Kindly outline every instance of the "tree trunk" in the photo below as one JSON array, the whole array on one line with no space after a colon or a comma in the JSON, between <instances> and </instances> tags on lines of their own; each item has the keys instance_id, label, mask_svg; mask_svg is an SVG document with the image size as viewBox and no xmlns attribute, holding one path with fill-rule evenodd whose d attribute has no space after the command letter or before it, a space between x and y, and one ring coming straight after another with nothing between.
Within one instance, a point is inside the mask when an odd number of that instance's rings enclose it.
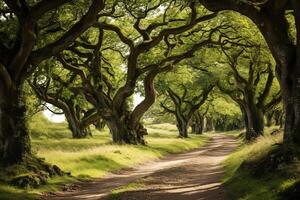
<instances>
[{"instance_id":1,"label":"tree trunk","mask_svg":"<svg viewBox=\"0 0 300 200\"><path fill-rule=\"evenodd\" d=\"M12 89L9 91L5 91L0 85L0 163L5 164L12 164L17 163L23 161L24 156L31 154L31 148L29 134L25 114L26 114L26 110L24 98L22 94L22 87L20 86L16 89Z\"/></svg>"},{"instance_id":2,"label":"tree trunk","mask_svg":"<svg viewBox=\"0 0 300 200\"><path fill-rule=\"evenodd\" d=\"M177 126L179 133L179 137L186 138L188 137L188 124L184 121L177 121Z\"/></svg>"},{"instance_id":3,"label":"tree trunk","mask_svg":"<svg viewBox=\"0 0 300 200\"><path fill-rule=\"evenodd\" d=\"M214 129L213 121L211 117L206 117L206 122L205 131L208 132L215 130Z\"/></svg>"},{"instance_id":4,"label":"tree trunk","mask_svg":"<svg viewBox=\"0 0 300 200\"><path fill-rule=\"evenodd\" d=\"M103 130L105 126L105 121L102 119L97 120L94 124L95 128L99 131L103 131Z\"/></svg>"},{"instance_id":5,"label":"tree trunk","mask_svg":"<svg viewBox=\"0 0 300 200\"><path fill-rule=\"evenodd\" d=\"M109 129L112 136L113 142L116 143L125 143L130 144L131 142L131 140L129 136L130 135L129 130L124 126L126 125L119 120L120 119L111 118L107 120L106 119L106 123Z\"/></svg>"},{"instance_id":6,"label":"tree trunk","mask_svg":"<svg viewBox=\"0 0 300 200\"><path fill-rule=\"evenodd\" d=\"M72 133L72 137L75 139L78 139L85 138L92 135L90 130L89 127L83 126L78 118L77 119L78 115L77 117L74 110L74 112L70 111L66 112L65 111L65 116L68 123L69 129L70 129ZM70 107L69 111L71 109Z\"/></svg>"},{"instance_id":7,"label":"tree trunk","mask_svg":"<svg viewBox=\"0 0 300 200\"><path fill-rule=\"evenodd\" d=\"M197 134L201 135L199 134L203 134L203 130L204 120L203 120L200 122L195 124L195 128L193 133Z\"/></svg>"},{"instance_id":8,"label":"tree trunk","mask_svg":"<svg viewBox=\"0 0 300 200\"><path fill-rule=\"evenodd\" d=\"M253 114L248 114L251 113L251 110L249 110L245 104L244 106L240 106L241 110L243 114L245 126L245 131L246 129L245 135L245 139L248 141L253 140L251 139L258 137L257 132L254 131L253 124L253 120L252 118ZM251 117L249 119L248 115ZM248 110L250 111L246 111Z\"/></svg>"},{"instance_id":9,"label":"tree trunk","mask_svg":"<svg viewBox=\"0 0 300 200\"><path fill-rule=\"evenodd\" d=\"M264 119L263 110L257 106L255 99L255 92L253 92L252 88L247 88L245 91L245 110L247 115L248 123L248 129L246 132L246 140L251 140L256 138L260 135L263 135L264 127Z\"/></svg>"},{"instance_id":10,"label":"tree trunk","mask_svg":"<svg viewBox=\"0 0 300 200\"><path fill-rule=\"evenodd\" d=\"M284 14L284 12L280 14L272 12L264 12L263 18L258 18L256 23L260 29L266 40L276 62L276 72L280 83L282 94L285 113L284 142L286 144L294 143L300 146L300 89L300 31L300 13L299 11L300 5L299 1L291 1L294 8L294 14L297 33L296 38L296 46L291 39L289 32L289 25Z\"/></svg>"},{"instance_id":11,"label":"tree trunk","mask_svg":"<svg viewBox=\"0 0 300 200\"><path fill-rule=\"evenodd\" d=\"M241 110L244 122L245 130L246 128L246 134L250 129L248 123L248 119L246 110L244 105L239 105Z\"/></svg>"},{"instance_id":12,"label":"tree trunk","mask_svg":"<svg viewBox=\"0 0 300 200\"><path fill-rule=\"evenodd\" d=\"M197 125L195 121L193 121L191 125L192 133L195 133L197 128Z\"/></svg>"},{"instance_id":13,"label":"tree trunk","mask_svg":"<svg viewBox=\"0 0 300 200\"><path fill-rule=\"evenodd\" d=\"M274 113L273 111L267 113L266 114L267 124L266 122L267 127L271 127L272 125L272 121Z\"/></svg>"},{"instance_id":14,"label":"tree trunk","mask_svg":"<svg viewBox=\"0 0 300 200\"><path fill-rule=\"evenodd\" d=\"M263 135L264 127L264 118L262 110L255 107L257 106L253 105L248 105L246 109L248 122L248 129L246 132L246 140L251 140L256 138L261 135Z\"/></svg>"},{"instance_id":15,"label":"tree trunk","mask_svg":"<svg viewBox=\"0 0 300 200\"><path fill-rule=\"evenodd\" d=\"M297 73L300 69L295 67L296 68L293 74L291 71L286 77L282 76L281 84L283 91L283 95L285 110L285 130L284 139L286 143L293 143L299 145L300 145L300 91L300 72Z\"/></svg>"},{"instance_id":16,"label":"tree trunk","mask_svg":"<svg viewBox=\"0 0 300 200\"><path fill-rule=\"evenodd\" d=\"M188 125L185 123L180 122L182 123L177 123L177 127L179 132L179 137L183 138L187 138L188 136Z\"/></svg>"},{"instance_id":17,"label":"tree trunk","mask_svg":"<svg viewBox=\"0 0 300 200\"><path fill-rule=\"evenodd\" d=\"M179 132L179 137L183 138L187 138L188 136L188 120L185 119L180 113L180 111L177 111L176 114L176 119L177 123L176 125Z\"/></svg>"},{"instance_id":18,"label":"tree trunk","mask_svg":"<svg viewBox=\"0 0 300 200\"><path fill-rule=\"evenodd\" d=\"M192 133L198 134L202 134L203 133L204 123L204 117L199 113L195 113L194 115L194 119L192 123Z\"/></svg>"},{"instance_id":19,"label":"tree trunk","mask_svg":"<svg viewBox=\"0 0 300 200\"><path fill-rule=\"evenodd\" d=\"M142 135L141 135L144 130L142 126L139 126L134 129L130 128L129 120L127 115L122 115L124 116L120 117L116 114L111 116L104 119L112 135L113 141L115 143L137 144L145 144L144 140Z\"/></svg>"}]
</instances>

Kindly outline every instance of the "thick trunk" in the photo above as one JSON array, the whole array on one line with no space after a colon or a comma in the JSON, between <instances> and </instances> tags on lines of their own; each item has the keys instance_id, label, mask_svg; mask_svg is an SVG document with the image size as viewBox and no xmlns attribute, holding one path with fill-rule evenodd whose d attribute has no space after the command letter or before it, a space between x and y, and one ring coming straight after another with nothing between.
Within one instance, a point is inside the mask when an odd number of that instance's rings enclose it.
<instances>
[{"instance_id":1,"label":"thick trunk","mask_svg":"<svg viewBox=\"0 0 300 200\"><path fill-rule=\"evenodd\" d=\"M204 123L204 117L200 114L195 113L194 118L192 124L192 133L198 134L202 134L203 133Z\"/></svg>"},{"instance_id":2,"label":"thick trunk","mask_svg":"<svg viewBox=\"0 0 300 200\"><path fill-rule=\"evenodd\" d=\"M176 116L177 123L176 125L179 132L179 137L186 138L188 137L188 124L187 120L184 119L184 118Z\"/></svg>"},{"instance_id":3,"label":"thick trunk","mask_svg":"<svg viewBox=\"0 0 300 200\"><path fill-rule=\"evenodd\" d=\"M86 138L87 136L91 136L91 132L89 128L90 127L83 126L80 121L80 119L79 121L75 115L75 113L69 112L70 113L65 113L65 116L68 123L69 129L70 129L72 133L72 137L75 139Z\"/></svg>"},{"instance_id":4,"label":"thick trunk","mask_svg":"<svg viewBox=\"0 0 300 200\"><path fill-rule=\"evenodd\" d=\"M130 126L127 114L120 117L116 114L105 118L105 121L112 135L113 141L115 143L137 144L145 144L143 137L147 132L144 127L140 124L134 129L129 127Z\"/></svg>"},{"instance_id":5,"label":"thick trunk","mask_svg":"<svg viewBox=\"0 0 300 200\"><path fill-rule=\"evenodd\" d=\"M213 121L211 117L206 117L206 119L205 132L209 132L214 130L214 128Z\"/></svg>"},{"instance_id":6,"label":"thick trunk","mask_svg":"<svg viewBox=\"0 0 300 200\"><path fill-rule=\"evenodd\" d=\"M133 142L131 141L130 137L130 133L126 126L125 125L121 120L117 118L112 117L107 119L106 118L106 123L109 129L112 136L113 142L116 143L125 143L129 144Z\"/></svg>"},{"instance_id":7,"label":"thick trunk","mask_svg":"<svg viewBox=\"0 0 300 200\"><path fill-rule=\"evenodd\" d=\"M26 122L26 116L25 118L26 109L24 101L22 94L22 86L17 89L12 89L9 91L4 92L4 90L0 91L0 163L4 164L8 164L17 163L23 160L24 156L31 154L31 148L29 134Z\"/></svg>"},{"instance_id":8,"label":"thick trunk","mask_svg":"<svg viewBox=\"0 0 300 200\"><path fill-rule=\"evenodd\" d=\"M247 117L248 122L247 123L248 125L246 133L246 140L251 140L256 138L261 135L263 135L264 127L264 118L262 110L255 107L255 105L248 105L246 109Z\"/></svg>"},{"instance_id":9,"label":"thick trunk","mask_svg":"<svg viewBox=\"0 0 300 200\"><path fill-rule=\"evenodd\" d=\"M285 83L283 85L282 83L285 111L285 126L284 131L285 129L284 139L286 143L292 143L300 145L300 91L299 89L300 85L300 74L294 73L293 72L293 76L289 75L289 78L281 81Z\"/></svg>"},{"instance_id":10,"label":"thick trunk","mask_svg":"<svg viewBox=\"0 0 300 200\"><path fill-rule=\"evenodd\" d=\"M248 123L248 119L246 110L244 105L239 105L241 110L244 122L245 130L246 128L246 133L250 131L249 124Z\"/></svg>"},{"instance_id":11,"label":"thick trunk","mask_svg":"<svg viewBox=\"0 0 300 200\"><path fill-rule=\"evenodd\" d=\"M284 13L264 12L263 18L261 18L263 23L257 23L257 24L264 36L268 44L277 64L276 69L281 88L284 106L285 114L284 141L287 144L292 143L300 145L300 89L299 91L300 83L300 22L299 24L300 14L299 10L300 6L299 1L292 1L292 5L294 8L294 14L297 33L296 37L297 41L295 46L289 34L289 26L286 20Z\"/></svg>"},{"instance_id":12,"label":"thick trunk","mask_svg":"<svg viewBox=\"0 0 300 200\"><path fill-rule=\"evenodd\" d=\"M257 137L258 136L256 132L254 131L253 126L253 120L252 118L253 114L251 114L249 115L250 114L248 113L252 111L246 111L249 109L249 107L248 109L246 105L242 105L244 106L240 106L241 110L242 111L245 125L245 139L248 141L252 140L252 139ZM250 117L249 119L248 115L250 116Z\"/></svg>"},{"instance_id":13,"label":"thick trunk","mask_svg":"<svg viewBox=\"0 0 300 200\"><path fill-rule=\"evenodd\" d=\"M188 128L187 124L183 123L179 123L181 124L177 124L177 126L179 133L179 137L186 138L188 137Z\"/></svg>"},{"instance_id":14,"label":"thick trunk","mask_svg":"<svg viewBox=\"0 0 300 200\"><path fill-rule=\"evenodd\" d=\"M252 88L247 88L245 92L245 105L244 105L247 116L247 121L248 119L247 125L248 123L248 129L246 132L246 140L251 140L256 138L260 135L263 135L264 127L264 119L263 110L257 106L255 99L255 93Z\"/></svg>"},{"instance_id":15,"label":"thick trunk","mask_svg":"<svg viewBox=\"0 0 300 200\"><path fill-rule=\"evenodd\" d=\"M203 134L203 127L204 123L202 120L202 122L194 124L192 128L192 132L196 134Z\"/></svg>"}]
</instances>

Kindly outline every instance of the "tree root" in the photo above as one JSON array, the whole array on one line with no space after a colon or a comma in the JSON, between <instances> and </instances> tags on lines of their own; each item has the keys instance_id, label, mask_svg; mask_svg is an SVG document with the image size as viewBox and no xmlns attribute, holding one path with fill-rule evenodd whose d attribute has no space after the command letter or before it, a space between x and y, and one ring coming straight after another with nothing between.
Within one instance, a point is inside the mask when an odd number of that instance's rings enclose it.
<instances>
[{"instance_id":1,"label":"tree root","mask_svg":"<svg viewBox=\"0 0 300 200\"><path fill-rule=\"evenodd\" d=\"M59 167L55 165L51 165L47 163L42 159L33 156L29 156L25 158L23 162L9 166L0 166L0 181L7 183L11 185L23 188L35 188L46 183L48 178L56 176L70 175L70 173L66 173L62 171Z\"/></svg>"}]
</instances>

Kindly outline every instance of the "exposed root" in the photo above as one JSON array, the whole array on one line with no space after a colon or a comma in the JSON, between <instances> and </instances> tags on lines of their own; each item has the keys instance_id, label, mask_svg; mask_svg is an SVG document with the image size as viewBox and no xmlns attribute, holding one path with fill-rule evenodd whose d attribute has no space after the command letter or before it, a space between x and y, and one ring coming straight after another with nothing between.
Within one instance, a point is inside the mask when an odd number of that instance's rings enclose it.
<instances>
[{"instance_id":1,"label":"exposed root","mask_svg":"<svg viewBox=\"0 0 300 200\"><path fill-rule=\"evenodd\" d=\"M43 160L42 159L30 156L30 157L25 158L23 162L7 167L1 166L0 167L1 172L0 173L0 180L1 182L5 182L11 184L11 185L23 188L28 188L32 187L35 188L41 185L46 183L48 178L55 176L62 176L68 174L63 172L60 168L55 165L51 165L47 163Z\"/></svg>"}]
</instances>

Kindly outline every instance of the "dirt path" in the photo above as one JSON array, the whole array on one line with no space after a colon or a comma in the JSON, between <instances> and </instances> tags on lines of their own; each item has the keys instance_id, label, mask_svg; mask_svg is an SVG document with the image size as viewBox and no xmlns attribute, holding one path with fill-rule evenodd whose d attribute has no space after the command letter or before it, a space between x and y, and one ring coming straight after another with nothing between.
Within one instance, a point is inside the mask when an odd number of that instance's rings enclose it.
<instances>
[{"instance_id":1,"label":"dirt path","mask_svg":"<svg viewBox=\"0 0 300 200\"><path fill-rule=\"evenodd\" d=\"M237 146L237 142L230 136L219 134L215 134L206 146L196 150L186 153L171 155L164 158L158 161L148 163L129 170L124 170L118 174L110 174L102 179L98 179L88 182L80 183L74 191L58 192L52 195L42 198L49 200L83 200L90 199L88 200L104 199L112 190L117 188L139 180L144 184L139 190L131 191L123 193L118 199L123 200L163 200L167 199L174 200L222 200L226 199L225 195L225 191L221 184L221 180L223 175L223 171L221 163L232 150Z\"/></svg>"}]
</instances>

